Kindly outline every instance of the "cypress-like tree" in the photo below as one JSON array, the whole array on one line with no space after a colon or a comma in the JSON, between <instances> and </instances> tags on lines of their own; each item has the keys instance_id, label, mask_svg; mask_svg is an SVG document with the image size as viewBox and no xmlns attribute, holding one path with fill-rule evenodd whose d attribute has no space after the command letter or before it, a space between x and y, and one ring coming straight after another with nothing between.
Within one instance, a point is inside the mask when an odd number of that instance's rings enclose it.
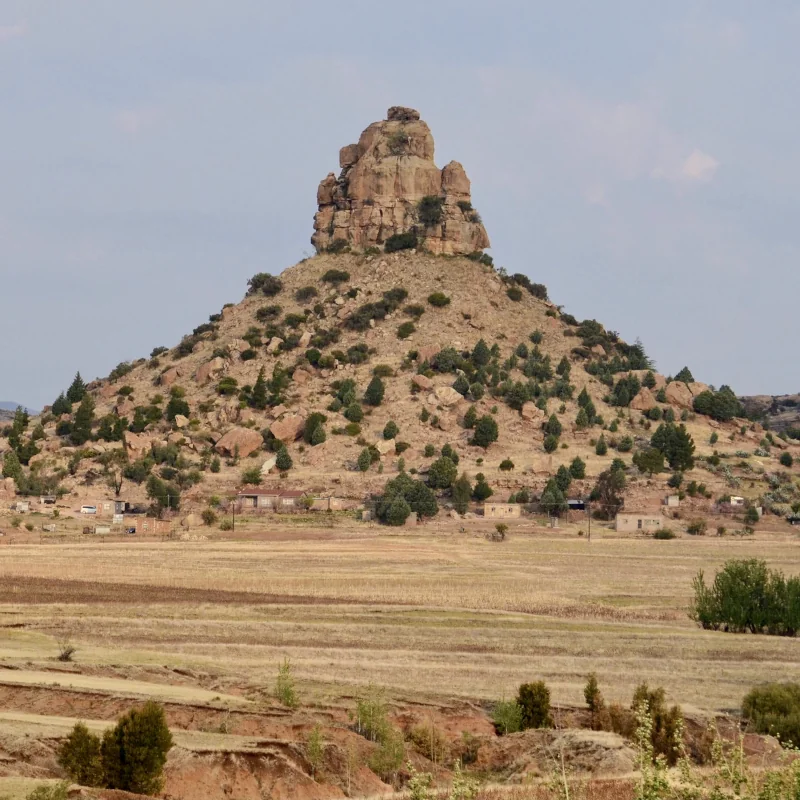
<instances>
[{"instance_id":1,"label":"cypress-like tree","mask_svg":"<svg viewBox=\"0 0 800 800\"><path fill-rule=\"evenodd\" d=\"M595 451L598 456L606 456L608 448L605 438L603 434L601 434L597 442L596 446Z\"/></svg>"},{"instance_id":2,"label":"cypress-like tree","mask_svg":"<svg viewBox=\"0 0 800 800\"><path fill-rule=\"evenodd\" d=\"M452 487L452 496L454 508L458 514L463 514L467 512L472 491L472 487L468 478L464 472L455 482Z\"/></svg>"},{"instance_id":3,"label":"cypress-like tree","mask_svg":"<svg viewBox=\"0 0 800 800\"><path fill-rule=\"evenodd\" d=\"M575 479L583 479L585 476L585 462L578 456L576 456L571 463L569 469L571 476Z\"/></svg>"},{"instance_id":4,"label":"cypress-like tree","mask_svg":"<svg viewBox=\"0 0 800 800\"><path fill-rule=\"evenodd\" d=\"M67 399L63 391L61 392L54 402L51 408L51 412L54 416L59 417L65 414L70 414L72 410L71 404Z\"/></svg>"},{"instance_id":5,"label":"cypress-like tree","mask_svg":"<svg viewBox=\"0 0 800 800\"><path fill-rule=\"evenodd\" d=\"M471 361L476 368L487 365L491 359L491 353L485 341L481 338L475 346L471 355Z\"/></svg>"},{"instance_id":6,"label":"cypress-like tree","mask_svg":"<svg viewBox=\"0 0 800 800\"><path fill-rule=\"evenodd\" d=\"M556 473L555 480L557 487L563 492L567 492L572 481L572 476L569 469L565 465L561 465Z\"/></svg>"},{"instance_id":7,"label":"cypress-like tree","mask_svg":"<svg viewBox=\"0 0 800 800\"><path fill-rule=\"evenodd\" d=\"M383 382L380 377L374 376L370 382L364 394L364 402L372 406L380 406L384 397L385 387Z\"/></svg>"},{"instance_id":8,"label":"cypress-like tree","mask_svg":"<svg viewBox=\"0 0 800 800\"><path fill-rule=\"evenodd\" d=\"M276 467L282 472L288 471L293 465L292 459L285 445L278 450L276 458Z\"/></svg>"},{"instance_id":9,"label":"cypress-like tree","mask_svg":"<svg viewBox=\"0 0 800 800\"><path fill-rule=\"evenodd\" d=\"M562 425L555 414L551 414L547 422L545 423L544 430L547 435L551 435L556 437L560 437L562 430Z\"/></svg>"},{"instance_id":10,"label":"cypress-like tree","mask_svg":"<svg viewBox=\"0 0 800 800\"><path fill-rule=\"evenodd\" d=\"M77 372L66 394L66 399L72 404L81 402L86 394L86 386L79 372Z\"/></svg>"},{"instance_id":11,"label":"cypress-like tree","mask_svg":"<svg viewBox=\"0 0 800 800\"><path fill-rule=\"evenodd\" d=\"M13 478L18 487L23 477L23 473L19 458L13 449L5 453L3 460L3 467L2 474L4 478Z\"/></svg>"},{"instance_id":12,"label":"cypress-like tree","mask_svg":"<svg viewBox=\"0 0 800 800\"><path fill-rule=\"evenodd\" d=\"M264 410L266 408L268 399L267 383L265 379L265 373L263 365L259 371L258 376L253 388L250 401L253 408Z\"/></svg>"},{"instance_id":13,"label":"cypress-like tree","mask_svg":"<svg viewBox=\"0 0 800 800\"><path fill-rule=\"evenodd\" d=\"M371 453L369 448L365 446L360 453L357 460L357 465L360 472L368 472L372 462Z\"/></svg>"},{"instance_id":14,"label":"cypress-like tree","mask_svg":"<svg viewBox=\"0 0 800 800\"><path fill-rule=\"evenodd\" d=\"M91 438L92 432L92 425L94 418L94 403L90 395L84 394L83 398L76 413L70 436L72 443L77 446L84 444Z\"/></svg>"}]
</instances>

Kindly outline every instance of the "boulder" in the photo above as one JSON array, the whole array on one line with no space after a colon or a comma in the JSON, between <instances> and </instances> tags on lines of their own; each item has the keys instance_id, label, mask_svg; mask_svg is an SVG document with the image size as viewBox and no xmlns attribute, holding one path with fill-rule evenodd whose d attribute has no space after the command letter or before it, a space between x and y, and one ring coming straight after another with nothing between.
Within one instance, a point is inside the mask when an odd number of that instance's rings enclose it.
<instances>
[{"instance_id":1,"label":"boulder","mask_svg":"<svg viewBox=\"0 0 800 800\"><path fill-rule=\"evenodd\" d=\"M433 381L429 378L427 376L418 374L412 377L412 383L416 386L421 390L429 390L433 388Z\"/></svg>"},{"instance_id":2,"label":"boulder","mask_svg":"<svg viewBox=\"0 0 800 800\"><path fill-rule=\"evenodd\" d=\"M224 370L225 362L223 358L217 356L200 366L195 373L195 380L198 384L202 385L208 382L211 377L218 375Z\"/></svg>"},{"instance_id":3,"label":"boulder","mask_svg":"<svg viewBox=\"0 0 800 800\"><path fill-rule=\"evenodd\" d=\"M238 455L243 458L247 457L262 448L263 440L261 434L255 430L239 427L235 427L225 433L215 444L215 449L219 454L233 456L236 452L238 445Z\"/></svg>"},{"instance_id":4,"label":"boulder","mask_svg":"<svg viewBox=\"0 0 800 800\"><path fill-rule=\"evenodd\" d=\"M202 522L201 518L197 514L190 513L180 521L182 526L188 528L194 527L198 527Z\"/></svg>"},{"instance_id":5,"label":"boulder","mask_svg":"<svg viewBox=\"0 0 800 800\"><path fill-rule=\"evenodd\" d=\"M392 440L378 439L374 444L375 447L382 456L390 452L394 451L395 447L394 441Z\"/></svg>"},{"instance_id":6,"label":"boulder","mask_svg":"<svg viewBox=\"0 0 800 800\"><path fill-rule=\"evenodd\" d=\"M522 419L530 422L545 418L545 413L532 402L528 401L523 404L520 412Z\"/></svg>"},{"instance_id":7,"label":"boulder","mask_svg":"<svg viewBox=\"0 0 800 800\"><path fill-rule=\"evenodd\" d=\"M268 344L266 349L268 353L273 354L277 353L284 340L279 337L273 337Z\"/></svg>"},{"instance_id":8,"label":"boulder","mask_svg":"<svg viewBox=\"0 0 800 800\"><path fill-rule=\"evenodd\" d=\"M303 385L307 383L312 377L311 373L305 370L306 369L296 368L293 374L293 378L294 382Z\"/></svg>"},{"instance_id":9,"label":"boulder","mask_svg":"<svg viewBox=\"0 0 800 800\"><path fill-rule=\"evenodd\" d=\"M301 336L299 342L299 347L303 349L308 348L313 334L309 331L305 331Z\"/></svg>"},{"instance_id":10,"label":"boulder","mask_svg":"<svg viewBox=\"0 0 800 800\"><path fill-rule=\"evenodd\" d=\"M668 402L673 405L686 409L693 409L693 395L686 383L679 381L673 381L665 387L665 392Z\"/></svg>"},{"instance_id":11,"label":"boulder","mask_svg":"<svg viewBox=\"0 0 800 800\"><path fill-rule=\"evenodd\" d=\"M135 406L134 402L127 397L125 397L118 400L114 407L114 413L118 416L132 418L134 412Z\"/></svg>"},{"instance_id":12,"label":"boulder","mask_svg":"<svg viewBox=\"0 0 800 800\"><path fill-rule=\"evenodd\" d=\"M185 415L177 414L174 419L175 426L180 429L181 429L189 425L189 420Z\"/></svg>"},{"instance_id":13,"label":"boulder","mask_svg":"<svg viewBox=\"0 0 800 800\"><path fill-rule=\"evenodd\" d=\"M456 405L464 399L461 394L451 387L447 386L439 386L434 389L434 393L437 403L445 407L451 407Z\"/></svg>"},{"instance_id":14,"label":"boulder","mask_svg":"<svg viewBox=\"0 0 800 800\"><path fill-rule=\"evenodd\" d=\"M656 407L657 403L655 398L651 391L647 387L643 387L635 397L630 401L630 409L646 412L655 407Z\"/></svg>"},{"instance_id":15,"label":"boulder","mask_svg":"<svg viewBox=\"0 0 800 800\"><path fill-rule=\"evenodd\" d=\"M599 344L597 344L591 348L591 352L604 358L607 354L603 346Z\"/></svg>"},{"instance_id":16,"label":"boulder","mask_svg":"<svg viewBox=\"0 0 800 800\"><path fill-rule=\"evenodd\" d=\"M425 345L417 349L417 359L418 363L430 362L436 354L437 355L441 349L438 345Z\"/></svg>"},{"instance_id":17,"label":"boulder","mask_svg":"<svg viewBox=\"0 0 800 800\"><path fill-rule=\"evenodd\" d=\"M388 111L386 120L371 124L362 134L357 144L347 145L339 153L341 172L338 178L331 172L320 183L317 193L318 212L315 216L312 241L318 252L324 252L335 240L345 241L356 250L378 245L392 235L408 231L412 220L416 217L418 203L425 196L441 197L440 220L425 230L425 248L435 254L468 254L489 247L489 240L479 215L470 206L470 183L461 164L452 161L441 170L434 163L434 141L429 129L414 109L394 107Z\"/></svg>"},{"instance_id":18,"label":"boulder","mask_svg":"<svg viewBox=\"0 0 800 800\"><path fill-rule=\"evenodd\" d=\"M273 455L265 461L262 465L260 469L261 475L264 476L268 475L273 468L275 468L277 460L277 455Z\"/></svg>"},{"instance_id":19,"label":"boulder","mask_svg":"<svg viewBox=\"0 0 800 800\"><path fill-rule=\"evenodd\" d=\"M126 430L123 435L123 441L125 448L128 453L131 460L135 460L144 453L150 450L152 438L144 434L137 434Z\"/></svg>"},{"instance_id":20,"label":"boulder","mask_svg":"<svg viewBox=\"0 0 800 800\"><path fill-rule=\"evenodd\" d=\"M285 443L289 443L295 441L302 433L304 429L306 416L297 414L283 417L283 418L272 423L270 427L271 432L275 438Z\"/></svg>"},{"instance_id":21,"label":"boulder","mask_svg":"<svg viewBox=\"0 0 800 800\"><path fill-rule=\"evenodd\" d=\"M164 371L161 375L159 380L159 384L164 387L167 388L171 387L181 375L181 370L177 367L173 367Z\"/></svg>"},{"instance_id":22,"label":"boulder","mask_svg":"<svg viewBox=\"0 0 800 800\"><path fill-rule=\"evenodd\" d=\"M710 390L710 388L707 384L700 382L692 382L687 384L688 387L693 397L695 397L704 392Z\"/></svg>"}]
</instances>

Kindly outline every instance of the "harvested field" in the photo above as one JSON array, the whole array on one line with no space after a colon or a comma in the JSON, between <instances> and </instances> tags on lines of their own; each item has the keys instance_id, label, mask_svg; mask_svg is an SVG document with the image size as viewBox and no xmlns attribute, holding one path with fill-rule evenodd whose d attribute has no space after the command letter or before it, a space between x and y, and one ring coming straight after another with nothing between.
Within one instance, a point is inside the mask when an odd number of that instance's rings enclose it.
<instances>
[{"instance_id":1,"label":"harvested field","mask_svg":"<svg viewBox=\"0 0 800 800\"><path fill-rule=\"evenodd\" d=\"M613 537L604 529L590 542L569 533L538 535L515 533L503 544L448 531L387 535L339 530L325 538L269 536L265 541L160 542L155 540L101 544L17 544L0 546L0 735L56 740L74 719L87 719L98 731L145 696L162 701L181 748L167 773L177 795L195 790L206 769L239 781L308 781L303 742L314 724L321 721L337 748L330 755L335 784L346 793L343 767L353 741L367 743L347 729L355 697L370 682L386 687L393 716L401 726L434 725L455 742L465 730L485 741L486 774L542 776L553 744L534 736L506 744L495 738L486 710L492 700L513 695L521 681L545 679L558 705L580 707L587 673L596 672L606 699L626 704L640 681L666 688L668 699L695 713L735 711L749 687L768 680L799 679L795 640L702 631L687 618L692 578L701 568L710 574L729 557L760 557L789 574L800 572L800 549L795 538L765 535L752 539L685 538L669 541ZM297 713L280 707L272 697L277 664L286 657L292 662L302 706ZM629 797L631 784L618 773L612 781L592 781L590 796L615 800ZM539 799L543 787L485 789L484 798ZM619 742L576 764L603 772ZM351 777L366 795L381 788L366 769ZM52 756L15 774L51 777ZM59 639L78 648L72 663L57 662ZM250 761L218 759L221 751L239 753ZM583 753L578 738L567 746Z\"/></svg>"}]
</instances>

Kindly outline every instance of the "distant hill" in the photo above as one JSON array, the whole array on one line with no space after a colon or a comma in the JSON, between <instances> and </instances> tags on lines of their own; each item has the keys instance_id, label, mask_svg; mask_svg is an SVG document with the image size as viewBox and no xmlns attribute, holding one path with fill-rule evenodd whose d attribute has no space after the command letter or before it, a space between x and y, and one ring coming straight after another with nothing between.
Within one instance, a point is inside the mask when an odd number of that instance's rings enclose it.
<instances>
[{"instance_id":1,"label":"distant hill","mask_svg":"<svg viewBox=\"0 0 800 800\"><path fill-rule=\"evenodd\" d=\"M13 419L14 413L19 406L24 404L11 401L0 401L0 422L4 422ZM27 410L32 416L39 413L29 408Z\"/></svg>"},{"instance_id":2,"label":"distant hill","mask_svg":"<svg viewBox=\"0 0 800 800\"><path fill-rule=\"evenodd\" d=\"M769 424L770 428L779 432L783 432L792 429L800 429L800 393L796 394L778 396L762 395L741 397L740 399L750 417L760 419Z\"/></svg>"}]
</instances>

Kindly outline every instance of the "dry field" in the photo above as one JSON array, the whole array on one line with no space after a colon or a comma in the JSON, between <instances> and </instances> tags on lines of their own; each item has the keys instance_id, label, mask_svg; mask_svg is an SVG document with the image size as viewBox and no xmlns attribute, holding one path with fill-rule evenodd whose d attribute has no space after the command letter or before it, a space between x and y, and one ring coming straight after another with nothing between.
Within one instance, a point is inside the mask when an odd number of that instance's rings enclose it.
<instances>
[{"instance_id":1,"label":"dry field","mask_svg":"<svg viewBox=\"0 0 800 800\"><path fill-rule=\"evenodd\" d=\"M710 573L728 557L760 557L789 573L800 573L800 550L796 538L760 535L754 539L684 538L665 542L595 536L591 543L572 535L513 535L503 545L440 528L438 533L387 535L382 532L324 531L324 537L295 540L280 535L269 541L18 544L0 547L0 663L35 670L52 663L58 636L67 632L78 649L77 662L97 676L126 668L174 667L204 673L208 691L249 696L272 685L278 661L290 657L304 695L328 702L372 681L385 686L397 699L461 698L479 702L511 694L522 680L545 678L557 703L580 704L586 673L596 671L607 698L627 702L636 682L664 685L670 698L685 705L710 710L736 709L748 687L764 680L800 679L796 640L711 633L696 628L686 616L692 578L701 568ZM2 673L3 682L37 681L19 672Z\"/></svg>"}]
</instances>

